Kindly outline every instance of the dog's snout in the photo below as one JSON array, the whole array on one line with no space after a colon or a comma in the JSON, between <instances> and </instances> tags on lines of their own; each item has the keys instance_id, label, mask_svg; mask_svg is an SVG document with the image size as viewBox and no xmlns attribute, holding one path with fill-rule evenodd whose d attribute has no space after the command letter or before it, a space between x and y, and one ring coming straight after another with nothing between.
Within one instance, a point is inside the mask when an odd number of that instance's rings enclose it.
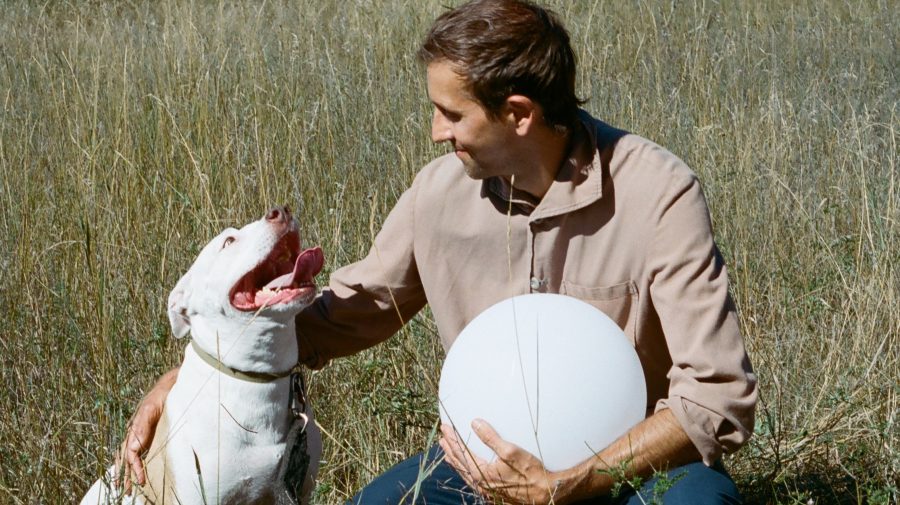
<instances>
[{"instance_id":1,"label":"dog's snout","mask_svg":"<svg viewBox=\"0 0 900 505\"><path fill-rule=\"evenodd\" d=\"M272 223L279 224L283 224L289 222L291 219L290 209L286 206L273 207L275 208L270 209L266 215L266 220Z\"/></svg>"}]
</instances>

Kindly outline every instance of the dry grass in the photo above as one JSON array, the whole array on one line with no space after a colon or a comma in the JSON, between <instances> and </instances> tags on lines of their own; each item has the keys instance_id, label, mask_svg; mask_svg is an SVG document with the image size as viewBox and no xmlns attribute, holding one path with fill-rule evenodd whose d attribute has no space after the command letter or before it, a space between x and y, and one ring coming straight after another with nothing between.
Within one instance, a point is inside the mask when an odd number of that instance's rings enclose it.
<instances>
[{"instance_id":1,"label":"dry grass","mask_svg":"<svg viewBox=\"0 0 900 505\"><path fill-rule=\"evenodd\" d=\"M0 356L4 391L0 399L0 503L65 503L75 501L109 461L129 415L154 378L179 360L179 345L170 338L162 300L200 246L221 227L254 219L274 203L300 208L308 241L324 246L329 270L362 257L383 217L419 167L442 150L428 142L430 117L420 70L413 56L418 39L441 8L438 1L269 2L258 5L167 0L157 3L7 2L0 17ZM802 2L559 2L552 3L570 26L581 63L580 87L595 115L666 145L693 166L703 180L762 391L755 439L728 462L752 503L897 502L900 373L900 238L898 9L889 0ZM435 385L441 354L427 313L380 347L335 363L311 378L320 422L329 434L318 502L337 503L403 456L424 447L436 420Z\"/></svg>"}]
</instances>

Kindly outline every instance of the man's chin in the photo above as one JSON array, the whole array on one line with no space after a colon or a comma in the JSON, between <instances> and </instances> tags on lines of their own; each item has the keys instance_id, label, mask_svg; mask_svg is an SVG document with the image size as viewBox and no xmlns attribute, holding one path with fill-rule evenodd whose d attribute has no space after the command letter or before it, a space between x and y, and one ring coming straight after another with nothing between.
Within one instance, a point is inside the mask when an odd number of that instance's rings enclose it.
<instances>
[{"instance_id":1,"label":"man's chin","mask_svg":"<svg viewBox=\"0 0 900 505\"><path fill-rule=\"evenodd\" d=\"M469 178L477 180L481 180L485 179L489 177L489 175L483 171L480 167L476 166L464 165L465 172Z\"/></svg>"},{"instance_id":2,"label":"man's chin","mask_svg":"<svg viewBox=\"0 0 900 505\"><path fill-rule=\"evenodd\" d=\"M479 180L487 178L488 174L483 170L481 166L476 163L468 154L457 152L456 155L461 162L467 175L468 176L473 179Z\"/></svg>"}]
</instances>

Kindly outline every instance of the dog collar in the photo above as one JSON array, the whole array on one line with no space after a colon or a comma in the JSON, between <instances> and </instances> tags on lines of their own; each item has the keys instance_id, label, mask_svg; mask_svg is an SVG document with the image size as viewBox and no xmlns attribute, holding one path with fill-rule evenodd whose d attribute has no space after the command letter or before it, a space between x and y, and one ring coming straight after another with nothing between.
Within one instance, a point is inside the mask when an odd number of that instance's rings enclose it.
<instances>
[{"instance_id":1,"label":"dog collar","mask_svg":"<svg viewBox=\"0 0 900 505\"><path fill-rule=\"evenodd\" d=\"M231 377L242 380L257 383L263 383L272 382L278 379L290 376L292 374L292 370L279 373L270 373L247 371L242 371L229 367L212 355L208 353L197 345L195 340L191 340L191 344L195 353L205 362L220 372Z\"/></svg>"}]
</instances>

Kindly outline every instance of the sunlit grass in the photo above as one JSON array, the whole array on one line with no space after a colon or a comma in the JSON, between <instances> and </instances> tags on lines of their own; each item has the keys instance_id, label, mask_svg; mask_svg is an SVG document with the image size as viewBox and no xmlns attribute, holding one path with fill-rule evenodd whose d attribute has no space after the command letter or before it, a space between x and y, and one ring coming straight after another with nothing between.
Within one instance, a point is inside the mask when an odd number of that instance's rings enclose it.
<instances>
[{"instance_id":1,"label":"sunlit grass","mask_svg":"<svg viewBox=\"0 0 900 505\"><path fill-rule=\"evenodd\" d=\"M76 500L109 462L135 404L158 375L178 362L182 351L169 334L163 300L200 246L222 228L258 218L270 205L286 203L300 212L306 241L324 247L328 271L362 257L387 212L421 166L444 149L429 142L430 113L414 49L440 8L440 1L324 1L247 4L176 1L137 3L5 3L0 18L0 355L4 391L0 397L0 503L68 503ZM897 501L900 332L900 223L898 167L898 8L886 0L852 2L560 2L553 2L572 32L580 63L579 90L591 100L585 108L611 123L653 139L687 160L702 180L762 390L755 439L727 462L745 494L757 502ZM437 417L435 385L442 355L429 316L423 315L387 343L313 374L311 383L319 421L327 433L318 502L338 503L391 464L424 447Z\"/></svg>"}]
</instances>

